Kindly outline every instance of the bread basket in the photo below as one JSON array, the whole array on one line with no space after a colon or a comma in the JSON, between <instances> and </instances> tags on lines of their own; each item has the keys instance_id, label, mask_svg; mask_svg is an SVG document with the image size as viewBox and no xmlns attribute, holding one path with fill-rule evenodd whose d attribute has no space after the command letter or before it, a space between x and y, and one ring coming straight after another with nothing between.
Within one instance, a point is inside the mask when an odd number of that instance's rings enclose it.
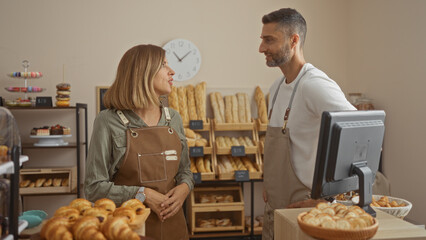
<instances>
[{"instance_id":1,"label":"bread basket","mask_svg":"<svg viewBox=\"0 0 426 240\"><path fill-rule=\"evenodd\" d=\"M364 229L350 230L333 229L310 225L302 221L303 216L307 214L307 212L302 212L304 213L299 214L297 219L299 226L303 232L313 237L321 239L332 240L364 240L372 238L376 234L379 225L378 221L374 217L374 224Z\"/></svg>"},{"instance_id":2,"label":"bread basket","mask_svg":"<svg viewBox=\"0 0 426 240\"><path fill-rule=\"evenodd\" d=\"M377 209L387 213L394 216L401 218L403 218L408 215L412 207L412 203L404 199L399 198L395 197L387 196L389 200L389 202L395 201L399 204L403 203L407 206L399 207L378 207L372 206L373 209ZM373 195L374 200L377 201L382 197L385 195ZM359 197L354 197L352 200L354 204L358 204L359 201Z\"/></svg>"}]
</instances>

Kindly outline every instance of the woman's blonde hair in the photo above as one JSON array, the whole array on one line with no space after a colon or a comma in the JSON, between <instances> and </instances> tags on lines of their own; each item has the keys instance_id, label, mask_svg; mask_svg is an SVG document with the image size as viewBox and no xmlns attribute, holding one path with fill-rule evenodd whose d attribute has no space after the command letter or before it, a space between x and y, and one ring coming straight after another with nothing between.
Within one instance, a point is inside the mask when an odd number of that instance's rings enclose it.
<instances>
[{"instance_id":1,"label":"woman's blonde hair","mask_svg":"<svg viewBox=\"0 0 426 240\"><path fill-rule=\"evenodd\" d=\"M153 85L153 80L156 74L158 73L165 58L165 51L160 47L153 45L138 45L128 50L121 59L117 69L117 73L115 81L105 94L103 100L104 106L109 109L126 110L133 110L146 107L152 104L159 106L160 102L159 97L155 92Z\"/></svg>"}]
</instances>

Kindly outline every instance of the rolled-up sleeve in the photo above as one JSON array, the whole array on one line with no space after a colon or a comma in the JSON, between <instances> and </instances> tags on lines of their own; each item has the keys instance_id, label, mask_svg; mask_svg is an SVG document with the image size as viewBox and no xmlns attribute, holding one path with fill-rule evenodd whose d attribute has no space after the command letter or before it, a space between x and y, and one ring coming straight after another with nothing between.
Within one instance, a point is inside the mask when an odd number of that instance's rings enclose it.
<instances>
[{"instance_id":1,"label":"rolled-up sleeve","mask_svg":"<svg viewBox=\"0 0 426 240\"><path fill-rule=\"evenodd\" d=\"M134 197L140 187L137 186L129 186L115 185L111 180L112 176L111 173L120 159L114 159L113 154L113 143L111 131L106 114L102 112L95 119L87 158L84 189L85 195L88 200L93 202L102 198L109 198L119 205L123 202Z\"/></svg>"}]
</instances>

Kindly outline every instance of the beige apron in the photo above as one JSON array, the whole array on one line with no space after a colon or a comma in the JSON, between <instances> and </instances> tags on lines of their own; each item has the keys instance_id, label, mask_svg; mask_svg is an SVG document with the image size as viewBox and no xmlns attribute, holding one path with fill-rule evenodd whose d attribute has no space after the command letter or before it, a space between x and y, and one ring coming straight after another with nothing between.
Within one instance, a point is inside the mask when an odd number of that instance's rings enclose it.
<instances>
[{"instance_id":1,"label":"beige apron","mask_svg":"<svg viewBox=\"0 0 426 240\"><path fill-rule=\"evenodd\" d=\"M274 127L268 126L265 139L264 162L264 186L266 191L267 197L264 213L264 222L262 236L262 240L270 240L274 239L274 210L279 209L286 208L289 204L309 198L310 194L310 189L305 186L295 174L293 165L291 159L291 148L290 146L291 140L289 136L290 129L286 127L290 113L292 102L296 91L300 81L309 68L299 79L294 88L290 100L289 105L285 113L283 127ZM274 96L269 114L270 119L277 95L284 80L283 78L276 91Z\"/></svg>"},{"instance_id":2,"label":"beige apron","mask_svg":"<svg viewBox=\"0 0 426 240\"><path fill-rule=\"evenodd\" d=\"M137 186L141 186L152 189L160 193L165 194L170 190L176 186L175 177L178 171L182 149L181 141L178 135L169 125L171 120L168 108L164 107L164 112L166 116L166 126L162 126L146 127L135 129L128 126L129 122L121 111L116 111L125 126L128 127L127 133L127 145L126 152L119 170L114 176L113 180L116 185ZM146 236L159 240L184 240L189 239L185 217L181 208L178 213L162 222L154 212L151 213L146 222Z\"/></svg>"}]
</instances>

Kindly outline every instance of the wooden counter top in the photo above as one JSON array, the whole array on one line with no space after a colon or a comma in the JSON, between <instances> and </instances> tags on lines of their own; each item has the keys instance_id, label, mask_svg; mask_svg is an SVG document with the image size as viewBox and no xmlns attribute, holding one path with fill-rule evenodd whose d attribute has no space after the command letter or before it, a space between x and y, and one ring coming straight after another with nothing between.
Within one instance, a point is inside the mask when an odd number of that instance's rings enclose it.
<instances>
[{"instance_id":1,"label":"wooden counter top","mask_svg":"<svg viewBox=\"0 0 426 240\"><path fill-rule=\"evenodd\" d=\"M379 228L376 234L372 239L378 239L382 240L387 239L407 239L411 240L426 239L426 231L425 229L388 214L379 210L376 210L379 223ZM297 216L302 212L306 212L310 210L310 208L298 208L296 209L283 209L275 210L274 215L274 230L275 240L294 240L298 239L303 240L313 240L313 238L303 232L299 227L297 221Z\"/></svg>"}]
</instances>

